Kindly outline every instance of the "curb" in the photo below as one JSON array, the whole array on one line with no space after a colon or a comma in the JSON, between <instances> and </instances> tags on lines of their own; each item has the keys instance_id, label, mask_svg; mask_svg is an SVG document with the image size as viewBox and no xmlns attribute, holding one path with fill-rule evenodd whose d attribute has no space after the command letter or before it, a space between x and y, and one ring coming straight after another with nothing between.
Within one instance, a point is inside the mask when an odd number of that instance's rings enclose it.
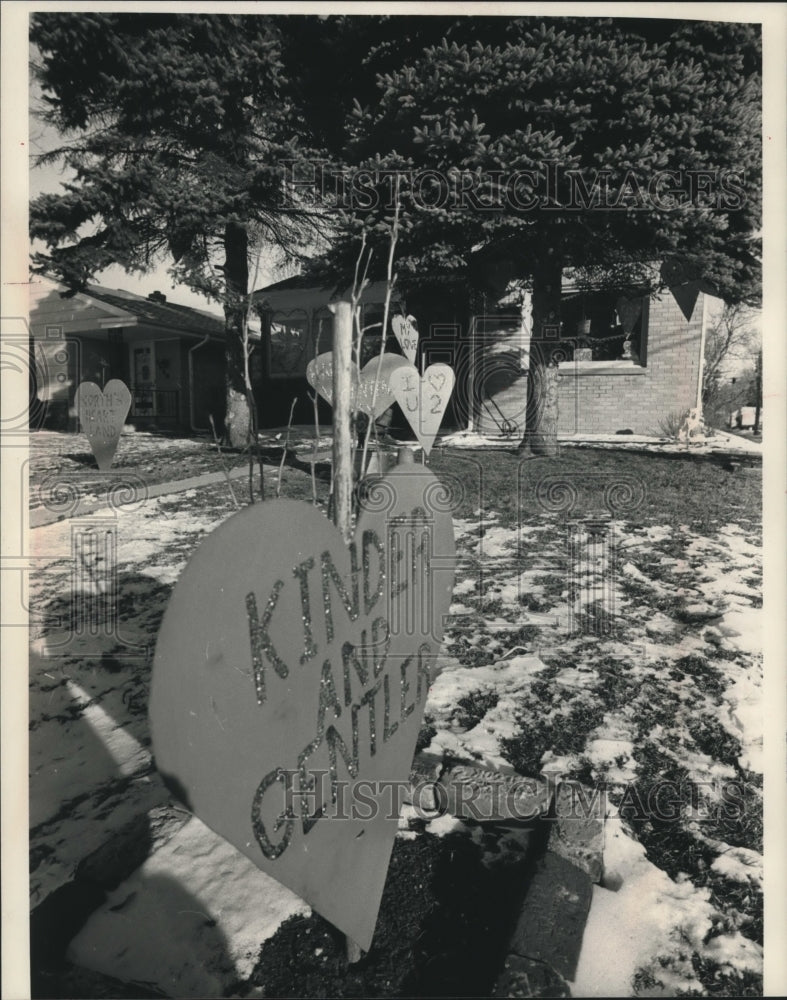
<instances>
[{"instance_id":1,"label":"curb","mask_svg":"<svg viewBox=\"0 0 787 1000\"><path fill-rule=\"evenodd\" d=\"M409 781L416 787L426 782L440 785L443 810L460 819L528 827L550 824L544 853L533 859L533 868L506 951L506 957L492 994L495 998L570 997L595 884L602 881L605 826L604 800L578 781L563 781L558 784L544 778L530 779L512 772L463 764L423 752L415 756Z\"/></svg>"}]
</instances>

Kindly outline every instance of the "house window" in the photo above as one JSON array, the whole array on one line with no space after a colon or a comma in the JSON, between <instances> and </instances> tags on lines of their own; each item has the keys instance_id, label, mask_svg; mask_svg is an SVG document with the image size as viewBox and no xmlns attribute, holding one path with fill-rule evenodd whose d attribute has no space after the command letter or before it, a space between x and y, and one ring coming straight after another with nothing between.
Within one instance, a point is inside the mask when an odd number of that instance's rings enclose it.
<instances>
[{"instance_id":1,"label":"house window","mask_svg":"<svg viewBox=\"0 0 787 1000\"><path fill-rule=\"evenodd\" d=\"M550 355L557 361L581 364L600 363L608 365L613 363L635 367L644 367L646 362L648 302L647 297L628 298L611 291L574 292L563 295L561 302L560 342L550 349Z\"/></svg>"},{"instance_id":2,"label":"house window","mask_svg":"<svg viewBox=\"0 0 787 1000\"><path fill-rule=\"evenodd\" d=\"M269 355L269 372L271 378L289 378L305 376L307 364L311 357L308 316L304 313L285 316L276 313L270 318Z\"/></svg>"}]
</instances>

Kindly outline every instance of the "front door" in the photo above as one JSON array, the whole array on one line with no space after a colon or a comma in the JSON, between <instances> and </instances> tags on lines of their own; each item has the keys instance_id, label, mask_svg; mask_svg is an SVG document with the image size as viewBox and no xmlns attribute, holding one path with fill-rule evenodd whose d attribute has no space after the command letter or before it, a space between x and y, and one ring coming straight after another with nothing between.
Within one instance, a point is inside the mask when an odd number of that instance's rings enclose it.
<instances>
[{"instance_id":1,"label":"front door","mask_svg":"<svg viewBox=\"0 0 787 1000\"><path fill-rule=\"evenodd\" d=\"M155 365L154 346L152 342L141 342L131 346L132 358L134 415L141 417L151 417L155 415Z\"/></svg>"}]
</instances>

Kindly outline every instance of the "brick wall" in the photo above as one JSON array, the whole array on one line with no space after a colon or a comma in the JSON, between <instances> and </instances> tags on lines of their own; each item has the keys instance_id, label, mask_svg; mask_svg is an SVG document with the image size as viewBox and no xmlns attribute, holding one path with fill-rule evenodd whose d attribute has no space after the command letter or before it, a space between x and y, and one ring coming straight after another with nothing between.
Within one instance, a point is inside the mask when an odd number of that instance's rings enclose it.
<instances>
[{"instance_id":1,"label":"brick wall","mask_svg":"<svg viewBox=\"0 0 787 1000\"><path fill-rule=\"evenodd\" d=\"M666 290L661 296L647 302L647 347L645 365L635 374L594 374L590 373L574 374L575 369L562 369L559 381L559 413L558 432L562 434L605 433L628 430L641 434L659 434L661 421L673 413L695 407L700 366L703 306L703 293L698 296L691 321L687 321L671 294ZM597 363L599 371L604 363Z\"/></svg>"}]
</instances>

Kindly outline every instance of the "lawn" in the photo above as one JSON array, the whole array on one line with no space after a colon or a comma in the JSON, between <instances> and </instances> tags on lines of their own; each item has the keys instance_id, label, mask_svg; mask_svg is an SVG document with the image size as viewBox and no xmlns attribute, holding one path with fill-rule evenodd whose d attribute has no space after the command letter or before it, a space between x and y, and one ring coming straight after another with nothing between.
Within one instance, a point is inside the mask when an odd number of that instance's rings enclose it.
<instances>
[{"instance_id":1,"label":"lawn","mask_svg":"<svg viewBox=\"0 0 787 1000\"><path fill-rule=\"evenodd\" d=\"M436 679L430 691L419 746L465 761L573 777L605 795L618 823L639 840L610 848L604 885L621 915L634 906L641 933L627 936L625 971L631 989L650 995L756 995L761 989L762 900L761 579L761 477L759 467L730 469L708 457L566 447L556 459L525 459L508 451L434 450L430 465L452 496L458 559L454 601ZM37 528L32 536L39 567L31 581L31 605L39 619L31 662L31 884L34 906L64 884L81 858L143 812L164 808L169 799L151 764L146 707L151 647L172 586L200 539L249 500L243 477L156 497L119 509L117 522L118 610L121 638L65 635L72 613L69 522ZM271 982L283 991L289 950L307 933L325 936L324 922L292 905L282 909L282 924L243 939L222 924L232 962L217 979L240 996ZM124 468L156 483L243 464L243 455L220 456L213 443L135 434L122 442ZM311 476L303 454L279 470L280 449L268 443L265 493L326 503L328 483L324 461ZM33 435L32 482L57 473L88 484L85 450L64 435ZM429 971L392 972L391 954L376 961L368 979L331 979L336 995L388 995L429 982ZM446 841L431 840L437 829L397 841L391 878L402 882L402 858L429 869L442 864L441 845L456 837L477 844L479 831L457 821ZM316 956L302 958L293 995L310 988L337 946L328 935ZM599 976L589 947L578 971L577 993ZM590 943L610 935L610 918L596 926L592 911L585 938ZM396 928L396 905L388 887L380 926ZM119 978L147 979L129 957L115 971ZM71 953L89 960L78 936Z\"/></svg>"}]
</instances>

